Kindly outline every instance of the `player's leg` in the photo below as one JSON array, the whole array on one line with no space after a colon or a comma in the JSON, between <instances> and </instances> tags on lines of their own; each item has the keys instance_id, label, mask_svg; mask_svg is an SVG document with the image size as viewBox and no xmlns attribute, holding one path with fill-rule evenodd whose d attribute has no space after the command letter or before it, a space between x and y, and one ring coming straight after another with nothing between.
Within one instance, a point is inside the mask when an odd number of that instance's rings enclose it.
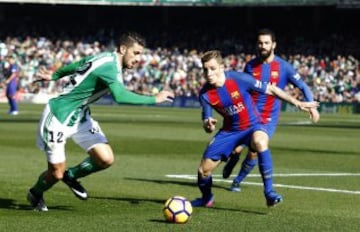
<instances>
[{"instance_id":1,"label":"player's leg","mask_svg":"<svg viewBox=\"0 0 360 232\"><path fill-rule=\"evenodd\" d=\"M258 130L253 133L251 144L252 148L258 152L259 165L259 169L263 180L264 188L264 194L267 201L267 206L274 206L282 201L282 196L276 193L273 188L273 169L272 158L271 153L268 147L268 143L269 139L268 134L261 130Z\"/></svg>"},{"instance_id":2,"label":"player's leg","mask_svg":"<svg viewBox=\"0 0 360 232\"><path fill-rule=\"evenodd\" d=\"M78 132L74 133L73 140L85 150L88 152L89 156L76 166L70 168L65 172L63 181L68 185L75 195L77 197L82 200L86 200L88 196L87 192L77 179L87 176L91 174L107 168L111 166L114 161L114 157L113 152L109 144L107 144L107 140L98 123L90 118L88 118L87 121L82 123Z\"/></svg>"},{"instance_id":3,"label":"player's leg","mask_svg":"<svg viewBox=\"0 0 360 232\"><path fill-rule=\"evenodd\" d=\"M79 164L75 166L68 169L67 172L69 177L73 179L76 179L84 177L101 170L105 169L109 167L113 164L114 160L114 157L113 152L109 144L100 143L98 144L97 144L92 148L88 151L89 156L85 159Z\"/></svg>"},{"instance_id":4,"label":"player's leg","mask_svg":"<svg viewBox=\"0 0 360 232\"><path fill-rule=\"evenodd\" d=\"M43 193L48 190L55 184L60 180L62 179L66 164L64 162L53 164L49 162L48 163L48 170L44 171L38 178L37 182L35 184L29 191L27 196L28 200L34 208L35 210L42 211L48 211L48 209L46 205L43 197Z\"/></svg>"},{"instance_id":5,"label":"player's leg","mask_svg":"<svg viewBox=\"0 0 360 232\"><path fill-rule=\"evenodd\" d=\"M223 169L223 178L228 178L231 174L233 169L236 165L239 160L241 153L244 148L243 144L235 148L232 153L228 160Z\"/></svg>"},{"instance_id":6,"label":"player's leg","mask_svg":"<svg viewBox=\"0 0 360 232\"><path fill-rule=\"evenodd\" d=\"M36 210L43 211L48 211L44 201L43 197L43 193L52 187L56 183L63 178L63 174L66 166L65 160L65 146L67 135L64 131L66 131L64 126L54 117L50 111L48 104L44 110L39 125L37 133L37 146L42 150L44 150L47 156L48 165L48 169L39 176L37 181L29 191L28 194L28 199L32 205Z\"/></svg>"},{"instance_id":7,"label":"player's leg","mask_svg":"<svg viewBox=\"0 0 360 232\"><path fill-rule=\"evenodd\" d=\"M257 153L249 150L247 155L243 162L242 163L241 168L238 174L234 179L232 184L230 188L231 191L235 192L239 192L241 191L240 184L245 177L251 172L256 165L257 163Z\"/></svg>"},{"instance_id":8,"label":"player's leg","mask_svg":"<svg viewBox=\"0 0 360 232\"><path fill-rule=\"evenodd\" d=\"M6 93L8 100L9 106L10 108L8 113L11 115L17 115L18 113L18 108L16 98L17 87L16 82L12 82L8 84L7 89L7 95Z\"/></svg>"},{"instance_id":9,"label":"player's leg","mask_svg":"<svg viewBox=\"0 0 360 232\"><path fill-rule=\"evenodd\" d=\"M249 131L241 132L229 132L219 131L212 139L204 152L202 160L198 169L198 180L197 184L202 194L202 197L192 201L192 205L196 207L199 206L212 207L214 200L214 196L211 191L212 183L212 173L215 168L219 165L222 160L226 160L230 155L232 151L235 147L248 132Z\"/></svg>"},{"instance_id":10,"label":"player's leg","mask_svg":"<svg viewBox=\"0 0 360 232\"><path fill-rule=\"evenodd\" d=\"M196 199L191 202L192 206L196 207L203 206L208 207L212 207L214 202L214 196L211 190L212 184L212 173L215 168L220 164L221 160L213 161L215 160L209 159L202 159L200 165L198 169L198 179L197 183L200 190L202 194L202 197Z\"/></svg>"}]
</instances>

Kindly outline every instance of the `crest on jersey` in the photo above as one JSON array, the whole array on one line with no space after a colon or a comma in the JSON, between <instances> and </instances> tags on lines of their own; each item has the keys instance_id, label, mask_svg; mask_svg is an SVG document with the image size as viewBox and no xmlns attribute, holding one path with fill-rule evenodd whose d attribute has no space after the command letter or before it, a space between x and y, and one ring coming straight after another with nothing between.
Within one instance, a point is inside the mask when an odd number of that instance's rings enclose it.
<instances>
[{"instance_id":1,"label":"crest on jersey","mask_svg":"<svg viewBox=\"0 0 360 232\"><path fill-rule=\"evenodd\" d=\"M274 78L278 78L279 74L279 72L277 71L271 71L271 77Z\"/></svg>"},{"instance_id":2,"label":"crest on jersey","mask_svg":"<svg viewBox=\"0 0 360 232\"><path fill-rule=\"evenodd\" d=\"M240 97L240 95L238 91L233 91L235 92L231 92L231 98L236 99Z\"/></svg>"}]
</instances>

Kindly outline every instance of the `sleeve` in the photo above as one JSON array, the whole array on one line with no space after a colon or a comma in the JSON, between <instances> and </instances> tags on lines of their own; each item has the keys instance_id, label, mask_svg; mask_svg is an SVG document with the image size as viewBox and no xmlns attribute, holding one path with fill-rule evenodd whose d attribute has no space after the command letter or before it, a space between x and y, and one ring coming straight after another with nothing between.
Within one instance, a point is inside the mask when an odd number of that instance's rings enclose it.
<instances>
[{"instance_id":1,"label":"sleeve","mask_svg":"<svg viewBox=\"0 0 360 232\"><path fill-rule=\"evenodd\" d=\"M295 70L291 65L288 65L287 68L287 77L290 83L291 83L296 87L301 90L303 94L306 101L309 102L313 101L313 95L310 89L306 83L302 80L300 75Z\"/></svg>"},{"instance_id":2,"label":"sleeve","mask_svg":"<svg viewBox=\"0 0 360 232\"><path fill-rule=\"evenodd\" d=\"M239 73L240 77L239 80L243 83L239 83L239 86L244 85L245 85L247 90L250 91L254 91L259 92L264 94L266 93L267 83L257 80L250 75L246 73Z\"/></svg>"},{"instance_id":3,"label":"sleeve","mask_svg":"<svg viewBox=\"0 0 360 232\"><path fill-rule=\"evenodd\" d=\"M124 85L123 85L118 82L115 82L109 85L110 91L114 100L118 103L135 104L156 104L156 100L154 96L148 96L137 94L127 90Z\"/></svg>"},{"instance_id":4,"label":"sleeve","mask_svg":"<svg viewBox=\"0 0 360 232\"><path fill-rule=\"evenodd\" d=\"M199 100L200 104L202 108L202 120L204 120L210 117L212 117L212 108L206 99L205 99L204 95L200 95Z\"/></svg>"},{"instance_id":5,"label":"sleeve","mask_svg":"<svg viewBox=\"0 0 360 232\"><path fill-rule=\"evenodd\" d=\"M56 81L57 80L65 76L71 75L71 74L75 73L78 69L78 68L83 66L91 57L86 57L78 61L72 63L68 65L62 67L56 70L52 75L52 80Z\"/></svg>"}]
</instances>

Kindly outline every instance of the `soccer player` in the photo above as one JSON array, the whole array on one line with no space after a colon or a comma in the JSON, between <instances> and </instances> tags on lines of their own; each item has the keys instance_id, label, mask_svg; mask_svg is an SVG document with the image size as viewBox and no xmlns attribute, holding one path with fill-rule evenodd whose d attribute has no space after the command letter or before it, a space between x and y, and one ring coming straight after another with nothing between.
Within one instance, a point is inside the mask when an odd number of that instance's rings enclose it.
<instances>
[{"instance_id":1,"label":"soccer player","mask_svg":"<svg viewBox=\"0 0 360 232\"><path fill-rule=\"evenodd\" d=\"M212 139L205 150L198 169L198 179L197 184L203 196L192 201L193 207L212 207L214 202L214 196L211 189L212 185L212 171L219 165L222 160L226 160L237 145L241 144L245 144L258 153L259 157L259 164L264 186L264 194L266 199L266 203L269 207L277 204L282 201L282 196L276 193L273 188L272 169L272 159L270 151L268 147L268 137L266 128L261 123L256 107L253 102L250 92L254 91L275 96L294 105L300 109L307 112L312 108L318 106L318 102L301 102L287 94L274 85L268 84L255 79L248 74L232 71L225 72L223 61L220 51L215 50L204 53L202 57L202 61L204 73L207 82L201 90L199 98L202 108L203 127L206 133L210 133L214 131L217 120L212 116L212 109L216 110L223 118L223 126Z\"/></svg>"},{"instance_id":2,"label":"soccer player","mask_svg":"<svg viewBox=\"0 0 360 232\"><path fill-rule=\"evenodd\" d=\"M42 194L49 189L61 179L79 199L86 200L88 196L87 192L77 179L107 168L114 163L114 153L98 123L91 117L89 105L110 92L114 100L118 103L143 104L154 104L167 101L171 102L174 96L172 92L164 90L153 96L145 96L136 94L126 90L123 81L123 69L131 69L139 62L145 46L145 39L137 33L129 32L121 35L119 48L117 52L107 52L88 57L59 69L53 73L47 70L41 70L38 75L42 81L51 80L55 81L67 76L68 82L63 91L58 97L51 99L45 107L39 126L37 138L37 146L46 152L48 167L39 177L37 181L28 192L27 198L36 211L48 211ZM89 156L79 164L66 170L65 143L68 138L72 138L77 144L87 152Z\"/></svg>"},{"instance_id":3,"label":"soccer player","mask_svg":"<svg viewBox=\"0 0 360 232\"><path fill-rule=\"evenodd\" d=\"M17 66L15 58L12 54L7 56L7 61L9 65L8 70L8 75L5 81L6 89L6 94L10 108L8 112L9 115L18 115L18 107L16 97L18 83L19 73L20 70L18 64Z\"/></svg>"},{"instance_id":4,"label":"soccer player","mask_svg":"<svg viewBox=\"0 0 360 232\"><path fill-rule=\"evenodd\" d=\"M255 79L275 85L283 90L290 83L299 89L303 94L305 101L313 101L313 96L311 91L309 88L290 64L281 58L275 55L276 41L274 32L268 29L260 29L257 34L257 47L259 55L255 58L246 64L244 71L245 72L253 76ZM265 124L270 138L273 136L279 119L281 107L281 101L275 97L255 92L251 95ZM234 192L241 192L240 184L243 179L250 173L257 163L257 154L250 149L247 156L244 160L238 175L234 179L229 189ZM240 154L245 146L238 146L235 150L223 170L223 177L228 178L239 159ZM311 120L316 123L320 117L316 108L311 108L309 112Z\"/></svg>"}]
</instances>

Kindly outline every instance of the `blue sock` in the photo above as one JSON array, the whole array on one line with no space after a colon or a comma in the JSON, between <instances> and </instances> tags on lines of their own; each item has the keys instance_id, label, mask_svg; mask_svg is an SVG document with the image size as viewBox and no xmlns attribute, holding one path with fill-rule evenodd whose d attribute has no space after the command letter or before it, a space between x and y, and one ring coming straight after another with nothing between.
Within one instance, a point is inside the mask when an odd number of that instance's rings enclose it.
<instances>
[{"instance_id":1,"label":"blue sock","mask_svg":"<svg viewBox=\"0 0 360 232\"><path fill-rule=\"evenodd\" d=\"M15 99L15 97L9 97L8 99L9 101L10 109L11 113L13 111L17 111L17 103Z\"/></svg>"},{"instance_id":2,"label":"blue sock","mask_svg":"<svg viewBox=\"0 0 360 232\"><path fill-rule=\"evenodd\" d=\"M264 193L266 196L269 192L273 191L273 177L272 162L272 158L270 150L269 149L267 150L262 152L258 152L259 166L260 172L263 180L264 188Z\"/></svg>"},{"instance_id":3,"label":"blue sock","mask_svg":"<svg viewBox=\"0 0 360 232\"><path fill-rule=\"evenodd\" d=\"M204 199L208 199L212 194L211 190L212 184L212 177L211 175L205 178L202 177L200 173L198 173L198 186L202 194L202 198Z\"/></svg>"},{"instance_id":4,"label":"blue sock","mask_svg":"<svg viewBox=\"0 0 360 232\"><path fill-rule=\"evenodd\" d=\"M257 163L257 159L252 159L246 158L243 162L240 170L237 176L234 180L234 182L239 183L249 174L256 165Z\"/></svg>"}]
</instances>

